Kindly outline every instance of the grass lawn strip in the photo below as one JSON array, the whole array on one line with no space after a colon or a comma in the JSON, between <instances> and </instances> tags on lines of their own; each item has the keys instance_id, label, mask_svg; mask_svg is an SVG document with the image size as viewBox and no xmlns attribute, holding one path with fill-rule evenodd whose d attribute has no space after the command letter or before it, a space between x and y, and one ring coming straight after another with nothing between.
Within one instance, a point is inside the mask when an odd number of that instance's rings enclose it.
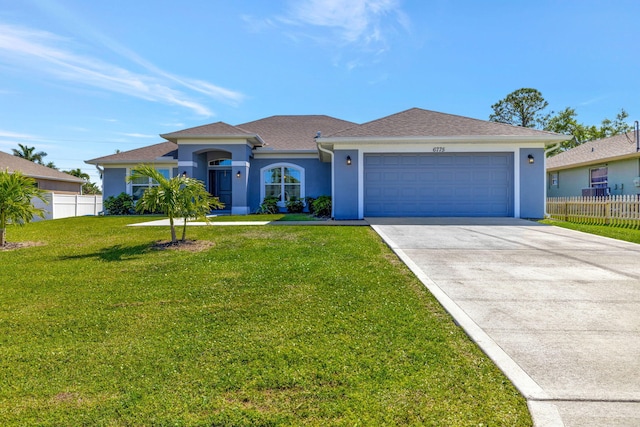
<instances>
[{"instance_id":1,"label":"grass lawn strip","mask_svg":"<svg viewBox=\"0 0 640 427\"><path fill-rule=\"evenodd\" d=\"M200 251L154 250L154 242L168 240L168 229L156 227L125 227L128 223L149 221L148 217L85 217L35 223L9 230L13 240L42 242L46 245L1 252L2 274L0 313L0 425L62 425L306 425L310 426L345 425L412 425L455 426L488 425L531 426L525 400L491 362L454 323L422 285L368 227L190 227L187 238L214 243Z\"/></svg>"}]
</instances>

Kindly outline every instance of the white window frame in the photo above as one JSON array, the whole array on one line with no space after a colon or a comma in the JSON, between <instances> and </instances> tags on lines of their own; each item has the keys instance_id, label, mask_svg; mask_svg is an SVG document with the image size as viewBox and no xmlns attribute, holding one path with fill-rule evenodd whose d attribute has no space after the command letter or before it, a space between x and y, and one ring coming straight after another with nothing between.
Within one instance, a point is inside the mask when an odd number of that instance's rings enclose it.
<instances>
[{"instance_id":1,"label":"white window frame","mask_svg":"<svg viewBox=\"0 0 640 427\"><path fill-rule=\"evenodd\" d=\"M557 172L551 172L551 186L556 187L560 186L559 185L559 173Z\"/></svg>"},{"instance_id":2,"label":"white window frame","mask_svg":"<svg viewBox=\"0 0 640 427\"><path fill-rule=\"evenodd\" d=\"M134 187L139 187L150 188L158 185L156 181L148 177L148 182L144 184L135 184L131 181L127 181L127 191L129 195L134 196ZM172 167L156 167L155 169L158 171L166 171L168 172L166 176L168 179L172 179ZM127 172L127 176L131 176L133 169L134 168L130 168ZM135 199L138 200L140 199Z\"/></svg>"},{"instance_id":3,"label":"white window frame","mask_svg":"<svg viewBox=\"0 0 640 427\"><path fill-rule=\"evenodd\" d=\"M606 166L599 166L601 167L590 168L589 171L589 184L590 188L608 188L608 167ZM606 172L605 177L606 177L605 181L602 181L594 182L593 177L593 172L598 170L602 170L603 168Z\"/></svg>"},{"instance_id":4,"label":"white window frame","mask_svg":"<svg viewBox=\"0 0 640 427\"><path fill-rule=\"evenodd\" d=\"M269 170L276 168L289 168L298 170L300 173L300 200L304 201L305 195L305 169L299 165L291 163L280 162L268 165L260 169L260 204L264 200L266 192L266 184L264 178L264 173ZM285 200L281 200L278 202L278 206L283 207L285 206ZM284 187L286 183L283 181L280 185L282 186L281 190L281 194L284 194Z\"/></svg>"}]
</instances>

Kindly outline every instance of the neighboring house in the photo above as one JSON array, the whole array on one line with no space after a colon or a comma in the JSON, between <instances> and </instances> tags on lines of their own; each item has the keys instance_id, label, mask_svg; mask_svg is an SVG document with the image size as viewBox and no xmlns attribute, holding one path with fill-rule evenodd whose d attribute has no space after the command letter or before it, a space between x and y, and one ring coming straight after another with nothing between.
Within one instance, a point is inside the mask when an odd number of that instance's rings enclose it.
<instances>
[{"instance_id":1,"label":"neighboring house","mask_svg":"<svg viewBox=\"0 0 640 427\"><path fill-rule=\"evenodd\" d=\"M7 153L0 151L0 170L7 170L10 172L18 171L27 176L32 178L36 181L38 188L45 191L54 193L75 194L82 194L82 186L85 181L80 178L59 171Z\"/></svg>"},{"instance_id":2,"label":"neighboring house","mask_svg":"<svg viewBox=\"0 0 640 427\"><path fill-rule=\"evenodd\" d=\"M547 196L552 197L583 196L628 195L640 195L640 151L636 133L634 131L603 139L587 142L547 159Z\"/></svg>"},{"instance_id":3,"label":"neighboring house","mask_svg":"<svg viewBox=\"0 0 640 427\"><path fill-rule=\"evenodd\" d=\"M338 219L358 219L367 216L428 216L513 217L542 218L545 211L545 149L568 138L563 135L414 108L363 124L358 124L322 115L274 116L234 126L219 122L161 135L167 142L86 161L103 169L103 193L106 198L124 192L138 198L143 190L154 184L148 180L128 183L126 179L135 165L142 163L152 164L168 177L184 174L204 181L210 193L220 198L232 214L247 214L256 211L266 196L277 196L281 208L290 199L331 195L333 203L333 218Z\"/></svg>"}]
</instances>

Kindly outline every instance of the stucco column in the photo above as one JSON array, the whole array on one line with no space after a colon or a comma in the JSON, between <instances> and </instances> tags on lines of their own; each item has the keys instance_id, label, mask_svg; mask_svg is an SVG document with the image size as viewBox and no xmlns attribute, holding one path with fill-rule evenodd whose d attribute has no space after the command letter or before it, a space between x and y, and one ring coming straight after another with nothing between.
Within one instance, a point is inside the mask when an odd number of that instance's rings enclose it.
<instances>
[{"instance_id":1,"label":"stucco column","mask_svg":"<svg viewBox=\"0 0 640 427\"><path fill-rule=\"evenodd\" d=\"M249 170L250 164L246 161L232 161L232 202L231 213L234 215L246 215L250 213L250 210L248 202L248 186Z\"/></svg>"}]
</instances>

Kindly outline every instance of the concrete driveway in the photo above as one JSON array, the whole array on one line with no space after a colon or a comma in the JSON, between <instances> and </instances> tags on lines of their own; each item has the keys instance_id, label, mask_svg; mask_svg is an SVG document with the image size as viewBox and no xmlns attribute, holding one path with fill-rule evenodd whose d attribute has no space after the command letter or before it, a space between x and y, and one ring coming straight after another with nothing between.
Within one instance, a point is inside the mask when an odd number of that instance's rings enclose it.
<instances>
[{"instance_id":1,"label":"concrete driveway","mask_svg":"<svg viewBox=\"0 0 640 427\"><path fill-rule=\"evenodd\" d=\"M370 224L425 284L457 321L506 374L526 398L536 426L640 426L640 245L628 243L518 219L367 218Z\"/></svg>"}]
</instances>

